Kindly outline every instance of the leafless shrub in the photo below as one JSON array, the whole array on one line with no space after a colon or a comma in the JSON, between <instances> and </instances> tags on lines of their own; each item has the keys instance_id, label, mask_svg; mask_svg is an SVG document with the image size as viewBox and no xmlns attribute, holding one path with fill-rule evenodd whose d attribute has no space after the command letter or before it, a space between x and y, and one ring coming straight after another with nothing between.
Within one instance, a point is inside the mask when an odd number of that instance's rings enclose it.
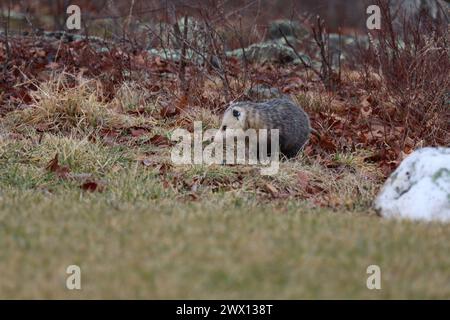
<instances>
[{"instance_id":1,"label":"leafless shrub","mask_svg":"<svg viewBox=\"0 0 450 320\"><path fill-rule=\"evenodd\" d=\"M1 19L3 23L4 27L4 44L6 52L6 61L4 62L3 69L3 73L6 73L6 71L10 58L10 49L8 35L10 24L10 17L11 3L9 0L7 11L7 15L5 19Z\"/></svg>"},{"instance_id":2,"label":"leafless shrub","mask_svg":"<svg viewBox=\"0 0 450 320\"><path fill-rule=\"evenodd\" d=\"M157 47L164 52L164 56L170 57L173 53L180 58L168 62L177 64L178 76L180 83L180 94L184 97L188 97L197 104L201 104L201 84L207 81L217 83L217 79L221 82L219 86L227 102L241 96L250 79L248 66L244 51L243 70L235 71L227 56L226 51L229 47L228 41L231 36L240 43L243 49L245 44L239 24L232 24L227 21L228 15L220 14L220 5L215 4L215 8L202 6L190 6L191 16L183 10L178 10L173 5L168 8L171 23L165 24L158 30L155 26L147 25L146 27L151 35L158 40Z\"/></svg>"},{"instance_id":3,"label":"leafless shrub","mask_svg":"<svg viewBox=\"0 0 450 320\"><path fill-rule=\"evenodd\" d=\"M328 31L326 29L324 21L318 15L316 18L316 24L311 28L312 32L313 47L311 56L314 56L317 51L319 52L320 67L314 66L312 61L306 61L302 55L298 53L297 49L288 39L281 29L279 30L282 35L285 42L294 52L297 57L301 62L305 69L310 70L320 79L327 90L335 91L339 85L341 72L340 55L340 51L338 54L338 62L337 66L333 64L333 53L330 46L330 40Z\"/></svg>"},{"instance_id":4,"label":"leafless shrub","mask_svg":"<svg viewBox=\"0 0 450 320\"><path fill-rule=\"evenodd\" d=\"M338 61L337 72L335 69L337 68L333 66L333 56L332 51L330 47L330 43L329 34L325 28L324 22L318 15L316 26L312 28L314 40L319 50L320 54L321 68L320 73L320 77L326 88L335 90L340 81L340 52L338 55Z\"/></svg>"},{"instance_id":5,"label":"leafless shrub","mask_svg":"<svg viewBox=\"0 0 450 320\"><path fill-rule=\"evenodd\" d=\"M369 77L373 74L377 74L381 79L381 88L369 88L378 101L384 102L377 105L375 111L384 121L386 126L393 127L403 126L405 128L403 138L399 143L400 148L424 145L450 145L450 109L448 103L448 94L450 90L450 55L448 39L448 23L440 19L434 19L426 12L421 12L413 16L400 12L395 16L391 13L389 1L383 0L377 0L376 4L380 6L383 19L382 29L373 31L369 35L370 43L368 48L359 47L359 61L361 69L365 71L366 83L370 82ZM400 28L396 25L400 22Z\"/></svg>"}]
</instances>

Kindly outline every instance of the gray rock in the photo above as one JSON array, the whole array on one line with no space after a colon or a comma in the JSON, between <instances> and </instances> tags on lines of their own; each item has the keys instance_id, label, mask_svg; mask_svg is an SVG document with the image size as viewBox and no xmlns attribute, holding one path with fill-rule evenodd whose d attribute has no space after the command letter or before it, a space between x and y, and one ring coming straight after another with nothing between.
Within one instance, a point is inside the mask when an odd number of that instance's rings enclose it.
<instances>
[{"instance_id":1,"label":"gray rock","mask_svg":"<svg viewBox=\"0 0 450 320\"><path fill-rule=\"evenodd\" d=\"M434 220L450 222L450 148L434 148L428 147L416 151L409 155L392 174L387 180L375 201L375 208L383 217L392 218L401 218L430 221Z\"/></svg>"},{"instance_id":2,"label":"gray rock","mask_svg":"<svg viewBox=\"0 0 450 320\"><path fill-rule=\"evenodd\" d=\"M181 60L181 50L179 49L149 49L151 50L146 50L152 55L158 56L161 58L168 61L176 62L180 62ZM195 51L187 48L186 53L186 60L195 64L200 65L204 63L205 62L204 58Z\"/></svg>"},{"instance_id":3,"label":"gray rock","mask_svg":"<svg viewBox=\"0 0 450 320\"><path fill-rule=\"evenodd\" d=\"M269 24L268 31L268 38L273 40L283 38L283 35L287 37L291 37L299 39L304 37L308 34L308 30L299 23L295 21L283 19L273 21Z\"/></svg>"},{"instance_id":4,"label":"gray rock","mask_svg":"<svg viewBox=\"0 0 450 320\"><path fill-rule=\"evenodd\" d=\"M249 88L245 91L246 95L254 99L259 100L275 98L279 98L283 96L283 94L279 89L260 84L257 84Z\"/></svg>"},{"instance_id":5,"label":"gray rock","mask_svg":"<svg viewBox=\"0 0 450 320\"><path fill-rule=\"evenodd\" d=\"M256 62L261 63L269 62L282 63L290 63L299 64L300 61L292 48L287 45L280 40L276 41L273 40L264 42L253 44L246 48L244 48L245 52L245 57L249 63L254 63ZM235 57L240 59L244 59L244 55L243 50L241 48L231 51L227 52L227 56ZM310 60L308 56L302 54L302 57L306 60Z\"/></svg>"}]
</instances>

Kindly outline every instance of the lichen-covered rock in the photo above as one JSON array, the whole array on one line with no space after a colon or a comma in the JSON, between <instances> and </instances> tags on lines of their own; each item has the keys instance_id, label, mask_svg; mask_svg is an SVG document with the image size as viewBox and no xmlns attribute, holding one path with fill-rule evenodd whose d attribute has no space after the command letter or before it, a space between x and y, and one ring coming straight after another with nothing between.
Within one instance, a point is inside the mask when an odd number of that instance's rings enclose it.
<instances>
[{"instance_id":1,"label":"lichen-covered rock","mask_svg":"<svg viewBox=\"0 0 450 320\"><path fill-rule=\"evenodd\" d=\"M245 57L248 61L252 63L256 62L261 63L269 62L282 63L290 63L299 64L300 62L294 50L283 41L279 40L277 41L269 41L258 43L253 44L248 47L244 49L245 51ZM235 57L240 59L244 59L244 55L243 50L240 48L227 52L227 56ZM309 57L305 55L301 56L307 61L309 61Z\"/></svg>"},{"instance_id":2,"label":"lichen-covered rock","mask_svg":"<svg viewBox=\"0 0 450 320\"><path fill-rule=\"evenodd\" d=\"M246 58L250 62L273 62L286 63L294 61L296 57L294 51L289 47L285 46L273 41L264 42L253 44L246 48L244 48L245 52L245 57L242 48L227 52L227 56L233 56L242 59Z\"/></svg>"},{"instance_id":3,"label":"lichen-covered rock","mask_svg":"<svg viewBox=\"0 0 450 320\"><path fill-rule=\"evenodd\" d=\"M369 45L369 40L368 36L364 35L357 36L357 37L353 36L334 34L336 33L330 33L329 36L329 44L332 49L336 50L341 49L341 50L350 47L356 47L358 43L362 45L362 47L367 48Z\"/></svg>"},{"instance_id":4,"label":"lichen-covered rock","mask_svg":"<svg viewBox=\"0 0 450 320\"><path fill-rule=\"evenodd\" d=\"M147 51L152 55L157 56L163 59L164 60L175 62L180 62L181 60L182 55L181 54L181 50L177 49L151 49ZM204 58L196 52L190 49L186 49L186 60L195 64L200 65L204 63Z\"/></svg>"},{"instance_id":5,"label":"lichen-covered rock","mask_svg":"<svg viewBox=\"0 0 450 320\"><path fill-rule=\"evenodd\" d=\"M181 50L173 49L151 49L147 51L152 55L158 56L159 57L165 60L176 62L179 62L181 59Z\"/></svg>"},{"instance_id":6,"label":"lichen-covered rock","mask_svg":"<svg viewBox=\"0 0 450 320\"><path fill-rule=\"evenodd\" d=\"M257 84L249 88L245 91L246 95L257 100L265 99L278 98L282 97L284 95L283 94L279 89L260 84Z\"/></svg>"},{"instance_id":7,"label":"lichen-covered rock","mask_svg":"<svg viewBox=\"0 0 450 320\"><path fill-rule=\"evenodd\" d=\"M283 35L287 37L301 38L306 36L308 34L308 30L304 27L301 26L298 22L290 20L282 19L277 20L273 21L269 24L268 33L268 37L273 40L276 39L283 38Z\"/></svg>"},{"instance_id":8,"label":"lichen-covered rock","mask_svg":"<svg viewBox=\"0 0 450 320\"><path fill-rule=\"evenodd\" d=\"M383 217L394 218L405 218L415 220L433 221L433 220L450 222L450 148L424 148L416 151L409 155L392 174L388 179L382 189L375 201L375 208Z\"/></svg>"}]
</instances>

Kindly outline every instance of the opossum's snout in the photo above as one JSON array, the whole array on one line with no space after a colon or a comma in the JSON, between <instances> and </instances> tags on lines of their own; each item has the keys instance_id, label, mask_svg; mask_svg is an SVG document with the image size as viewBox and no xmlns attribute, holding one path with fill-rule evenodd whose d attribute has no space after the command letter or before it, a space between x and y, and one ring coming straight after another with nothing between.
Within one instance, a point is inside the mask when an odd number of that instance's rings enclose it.
<instances>
[{"instance_id":1,"label":"opossum's snout","mask_svg":"<svg viewBox=\"0 0 450 320\"><path fill-rule=\"evenodd\" d=\"M220 139L224 139L225 135L226 135L226 131L228 128L229 127L225 124L222 124L225 122L223 121L220 128L217 131L215 135L211 138L211 142L218 141L220 141Z\"/></svg>"},{"instance_id":2,"label":"opossum's snout","mask_svg":"<svg viewBox=\"0 0 450 320\"><path fill-rule=\"evenodd\" d=\"M212 141L218 141L219 139L223 139L224 136L227 129L227 126L226 125L222 125L220 129L218 130L217 130L216 134L212 139Z\"/></svg>"},{"instance_id":3,"label":"opossum's snout","mask_svg":"<svg viewBox=\"0 0 450 320\"><path fill-rule=\"evenodd\" d=\"M245 112L242 108L236 107L232 107L227 109L224 114L222 120L221 125L216 134L211 140L218 142L226 138L227 134L227 129L244 129L245 116Z\"/></svg>"},{"instance_id":4,"label":"opossum's snout","mask_svg":"<svg viewBox=\"0 0 450 320\"><path fill-rule=\"evenodd\" d=\"M224 139L225 135L225 134L227 127L226 125L222 126L221 127L221 128L217 130L215 135L211 137L210 141L213 142L219 142L219 141Z\"/></svg>"}]
</instances>

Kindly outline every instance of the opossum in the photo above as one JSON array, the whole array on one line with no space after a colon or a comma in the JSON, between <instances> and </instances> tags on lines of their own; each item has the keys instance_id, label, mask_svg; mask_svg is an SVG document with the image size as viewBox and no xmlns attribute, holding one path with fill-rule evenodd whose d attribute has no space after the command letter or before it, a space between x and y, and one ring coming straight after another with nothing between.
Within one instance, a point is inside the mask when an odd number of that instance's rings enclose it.
<instances>
[{"instance_id":1,"label":"opossum","mask_svg":"<svg viewBox=\"0 0 450 320\"><path fill-rule=\"evenodd\" d=\"M278 98L260 102L252 102L248 101L231 103L224 113L220 129L213 140L223 138L227 129L243 129L241 130L253 129L257 130L262 129L279 129L279 147L282 154L289 158L295 157L308 140L312 129L311 129L309 117L303 109L290 100L285 98ZM270 154L270 138L268 144L268 149Z\"/></svg>"}]
</instances>

